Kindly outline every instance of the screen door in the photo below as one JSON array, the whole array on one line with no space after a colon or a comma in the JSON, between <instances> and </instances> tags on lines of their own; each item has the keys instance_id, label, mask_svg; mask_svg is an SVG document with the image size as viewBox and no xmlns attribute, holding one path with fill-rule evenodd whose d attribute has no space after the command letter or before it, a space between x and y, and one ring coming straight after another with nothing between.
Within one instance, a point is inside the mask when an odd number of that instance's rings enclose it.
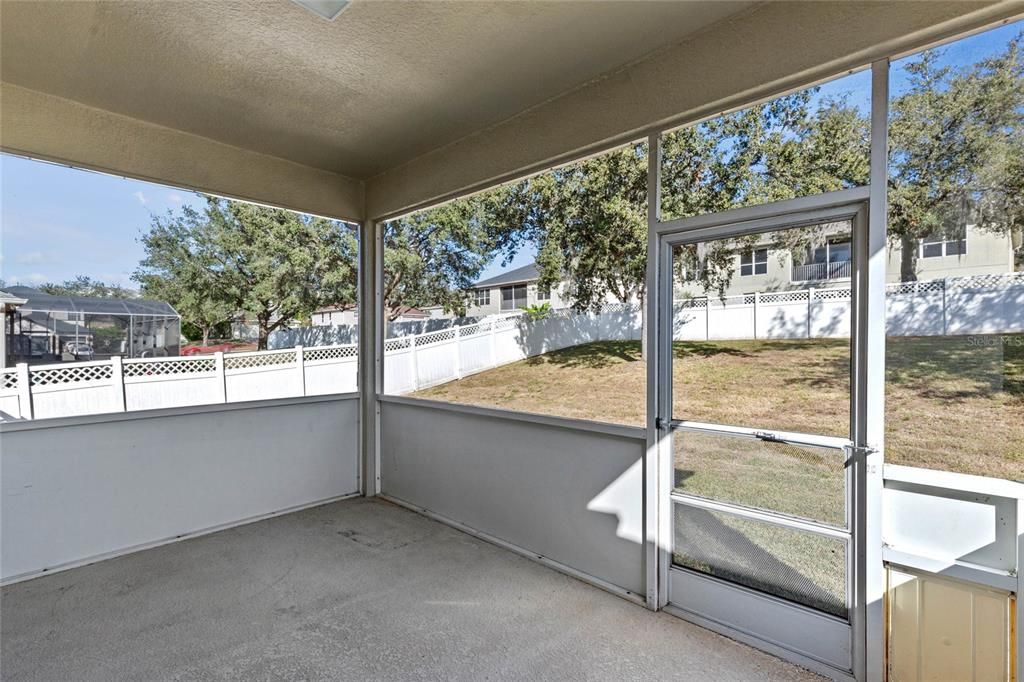
<instances>
[{"instance_id":1,"label":"screen door","mask_svg":"<svg viewBox=\"0 0 1024 682\"><path fill-rule=\"evenodd\" d=\"M730 634L768 641L835 671L851 671L852 650L851 623L857 616L852 578L854 502L857 468L853 464L852 419L856 304L856 241L864 227L864 206L855 204L732 223L711 224L661 235L659 370L668 385L658 425L673 464L668 493L671 524L668 604L697 622L725 627Z\"/></svg>"}]
</instances>

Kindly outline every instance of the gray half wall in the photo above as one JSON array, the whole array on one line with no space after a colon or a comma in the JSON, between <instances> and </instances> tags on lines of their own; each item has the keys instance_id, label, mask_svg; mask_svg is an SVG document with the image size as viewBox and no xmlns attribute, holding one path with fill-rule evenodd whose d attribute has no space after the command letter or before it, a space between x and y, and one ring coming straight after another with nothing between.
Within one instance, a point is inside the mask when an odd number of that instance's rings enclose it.
<instances>
[{"instance_id":1,"label":"gray half wall","mask_svg":"<svg viewBox=\"0 0 1024 682\"><path fill-rule=\"evenodd\" d=\"M381 405L381 472L383 493L549 559L604 582L640 595L644 594L644 551L642 536L642 461L645 445L641 430L634 436L599 432L572 420L544 419L542 423L531 423L526 416L502 416L499 412L477 408L456 408L407 399L384 399Z\"/></svg>"},{"instance_id":2,"label":"gray half wall","mask_svg":"<svg viewBox=\"0 0 1024 682\"><path fill-rule=\"evenodd\" d=\"M358 492L358 399L333 396L217 406L206 406L9 423L0 428L0 482L2 486L0 525L2 580L7 581L131 551L174 539Z\"/></svg>"}]
</instances>

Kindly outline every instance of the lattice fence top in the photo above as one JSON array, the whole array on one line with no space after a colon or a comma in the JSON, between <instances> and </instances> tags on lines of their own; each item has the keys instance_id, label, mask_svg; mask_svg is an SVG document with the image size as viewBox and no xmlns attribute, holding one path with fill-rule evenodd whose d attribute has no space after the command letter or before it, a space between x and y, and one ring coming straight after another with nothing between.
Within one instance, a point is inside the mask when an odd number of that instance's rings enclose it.
<instances>
[{"instance_id":1,"label":"lattice fence top","mask_svg":"<svg viewBox=\"0 0 1024 682\"><path fill-rule=\"evenodd\" d=\"M914 293L941 292L945 287L944 280L930 280L928 281L904 282L887 285L887 293L903 294Z\"/></svg>"},{"instance_id":2,"label":"lattice fence top","mask_svg":"<svg viewBox=\"0 0 1024 682\"><path fill-rule=\"evenodd\" d=\"M134 360L125 361L123 367L124 376L128 377L147 376L181 375L200 373L210 373L216 371L216 361L212 358L175 358L173 359Z\"/></svg>"},{"instance_id":3,"label":"lattice fence top","mask_svg":"<svg viewBox=\"0 0 1024 682\"><path fill-rule=\"evenodd\" d=\"M451 328L416 336L416 345L425 345L452 340L456 338L456 329Z\"/></svg>"},{"instance_id":4,"label":"lattice fence top","mask_svg":"<svg viewBox=\"0 0 1024 682\"><path fill-rule=\"evenodd\" d=\"M689 299L684 299L676 301L674 307L678 309L697 309L695 308L703 309L707 308L708 302L708 298L691 298Z\"/></svg>"},{"instance_id":5,"label":"lattice fence top","mask_svg":"<svg viewBox=\"0 0 1024 682\"><path fill-rule=\"evenodd\" d=\"M820 300L847 300L851 298L851 292L849 289L841 288L834 288L830 289L819 289L814 291L814 298Z\"/></svg>"},{"instance_id":6,"label":"lattice fence top","mask_svg":"<svg viewBox=\"0 0 1024 682\"><path fill-rule=\"evenodd\" d=\"M251 354L230 354L225 356L224 361L225 369L247 369L294 363L296 362L296 353L293 349L281 352L270 352L264 351Z\"/></svg>"},{"instance_id":7,"label":"lattice fence top","mask_svg":"<svg viewBox=\"0 0 1024 682\"><path fill-rule=\"evenodd\" d=\"M776 303L803 302L807 301L809 297L809 291L805 290L795 290L791 291L784 291L763 293L758 296L761 303Z\"/></svg>"},{"instance_id":8,"label":"lattice fence top","mask_svg":"<svg viewBox=\"0 0 1024 682\"><path fill-rule=\"evenodd\" d=\"M636 312L640 310L639 304L615 302L603 304L602 312Z\"/></svg>"},{"instance_id":9,"label":"lattice fence top","mask_svg":"<svg viewBox=\"0 0 1024 682\"><path fill-rule=\"evenodd\" d=\"M9 370L5 369L2 373L2 378L0 378L0 388L5 389L14 389L18 387L18 375L16 370Z\"/></svg>"},{"instance_id":10,"label":"lattice fence top","mask_svg":"<svg viewBox=\"0 0 1024 682\"><path fill-rule=\"evenodd\" d=\"M468 325L461 328L460 336L463 337L471 336L486 332L490 330L490 326L482 323L476 323L478 324Z\"/></svg>"},{"instance_id":11,"label":"lattice fence top","mask_svg":"<svg viewBox=\"0 0 1024 682\"><path fill-rule=\"evenodd\" d=\"M496 330L509 329L518 326L519 322L519 317L506 317L495 321L493 324Z\"/></svg>"},{"instance_id":12,"label":"lattice fence top","mask_svg":"<svg viewBox=\"0 0 1024 682\"><path fill-rule=\"evenodd\" d=\"M43 368L30 370L31 386L43 386L95 381L110 381L113 376L113 368L111 364L91 364L89 365L70 365L66 367Z\"/></svg>"},{"instance_id":13,"label":"lattice fence top","mask_svg":"<svg viewBox=\"0 0 1024 682\"><path fill-rule=\"evenodd\" d=\"M965 277L951 278L945 281L950 287L969 288L1000 288L1012 286L1024 286L1024 272L1019 272L1015 273L1009 273L967 276Z\"/></svg>"},{"instance_id":14,"label":"lattice fence top","mask_svg":"<svg viewBox=\"0 0 1024 682\"><path fill-rule=\"evenodd\" d=\"M405 349L410 347L412 337L399 337L385 341L384 345L385 351L391 351Z\"/></svg>"},{"instance_id":15,"label":"lattice fence top","mask_svg":"<svg viewBox=\"0 0 1024 682\"><path fill-rule=\"evenodd\" d=\"M354 345L347 345L345 346L320 347L304 349L303 353L304 361L316 361L347 358L354 357L358 354L358 346Z\"/></svg>"}]
</instances>

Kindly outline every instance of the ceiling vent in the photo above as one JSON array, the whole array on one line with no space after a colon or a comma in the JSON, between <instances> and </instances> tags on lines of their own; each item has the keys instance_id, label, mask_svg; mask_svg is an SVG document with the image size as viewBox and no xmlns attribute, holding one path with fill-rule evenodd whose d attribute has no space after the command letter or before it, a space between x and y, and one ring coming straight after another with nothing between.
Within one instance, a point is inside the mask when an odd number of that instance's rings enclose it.
<instances>
[{"instance_id":1,"label":"ceiling vent","mask_svg":"<svg viewBox=\"0 0 1024 682\"><path fill-rule=\"evenodd\" d=\"M292 0L297 4L311 11L321 17L330 21L336 19L346 7L350 4L350 0Z\"/></svg>"}]
</instances>

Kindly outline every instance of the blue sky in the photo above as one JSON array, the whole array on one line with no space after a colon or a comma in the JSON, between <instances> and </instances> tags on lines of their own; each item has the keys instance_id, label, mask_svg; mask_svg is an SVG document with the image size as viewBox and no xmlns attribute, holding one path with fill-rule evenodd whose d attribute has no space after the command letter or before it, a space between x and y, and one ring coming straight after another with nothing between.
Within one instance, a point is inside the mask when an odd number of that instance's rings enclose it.
<instances>
[{"instance_id":1,"label":"blue sky","mask_svg":"<svg viewBox=\"0 0 1024 682\"><path fill-rule=\"evenodd\" d=\"M131 286L130 275L144 254L138 239L150 224L152 215L178 210L185 204L200 206L203 200L193 192L0 154L0 276L6 283L36 284L47 281L63 281L82 273L109 283ZM1007 42L1024 29L1024 20L944 46L944 61L959 64L973 63L1004 48ZM819 97L846 95L850 102L867 109L870 93L870 72L861 71L823 85ZM897 95L905 85L907 76L896 61L891 72L891 90ZM530 249L521 251L507 267L514 268L531 262L536 252ZM487 268L481 277L490 277L504 269L499 260Z\"/></svg>"}]
</instances>

